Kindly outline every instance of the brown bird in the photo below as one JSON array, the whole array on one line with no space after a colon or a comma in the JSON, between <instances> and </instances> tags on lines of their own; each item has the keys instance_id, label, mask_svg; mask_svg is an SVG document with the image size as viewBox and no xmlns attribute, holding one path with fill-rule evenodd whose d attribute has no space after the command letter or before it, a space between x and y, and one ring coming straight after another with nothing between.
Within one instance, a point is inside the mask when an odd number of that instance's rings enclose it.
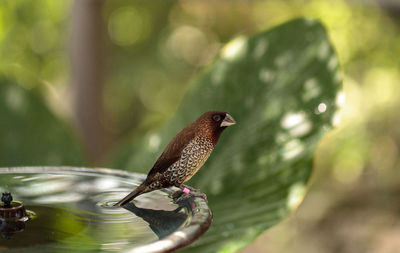
<instances>
[{"instance_id":1,"label":"brown bird","mask_svg":"<svg viewBox=\"0 0 400 253\"><path fill-rule=\"evenodd\" d=\"M144 182L128 195L113 206L122 206L136 197L141 194L164 188L175 186L181 188L185 194L189 192L183 187L191 188L183 185L183 183L189 180L203 165L210 155L218 141L221 133L227 127L235 124L235 121L228 113L220 111L209 111L200 116L198 119L186 127L174 137L157 160L148 174Z\"/></svg>"}]
</instances>

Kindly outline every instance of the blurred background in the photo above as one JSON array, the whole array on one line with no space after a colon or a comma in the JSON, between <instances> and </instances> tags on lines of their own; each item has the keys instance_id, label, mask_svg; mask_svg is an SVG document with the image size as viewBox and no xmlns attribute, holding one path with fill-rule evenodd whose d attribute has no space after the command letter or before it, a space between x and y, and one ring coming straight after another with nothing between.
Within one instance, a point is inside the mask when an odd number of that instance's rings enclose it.
<instances>
[{"instance_id":1,"label":"blurred background","mask_svg":"<svg viewBox=\"0 0 400 253\"><path fill-rule=\"evenodd\" d=\"M75 148L86 155L69 159L70 165L110 167L112 157L121 152L121 147L147 132L161 127L175 110L192 79L211 63L223 45L237 36L253 34L299 16L319 19L325 25L340 60L344 79L343 86L346 101L339 126L324 137L317 150L314 161L314 174L309 191L299 209L282 223L266 232L241 252L397 252L400 247L400 203L398 199L400 191L399 169L400 119L399 115L400 103L400 2L395 0L338 0L200 1L103 1L97 0L55 1L51 0L35 1L0 1L0 72L4 80L12 80L23 90L44 98L49 112L62 120L73 135L65 137L75 139L78 144ZM18 111L22 103L17 89L1 91L2 104ZM20 164L12 160L0 160L0 166L44 164L40 157L34 157ZM13 148L14 138L2 138L3 153ZM55 156L49 156L48 164L64 164ZM0 121L5 129L11 127Z\"/></svg>"}]
</instances>

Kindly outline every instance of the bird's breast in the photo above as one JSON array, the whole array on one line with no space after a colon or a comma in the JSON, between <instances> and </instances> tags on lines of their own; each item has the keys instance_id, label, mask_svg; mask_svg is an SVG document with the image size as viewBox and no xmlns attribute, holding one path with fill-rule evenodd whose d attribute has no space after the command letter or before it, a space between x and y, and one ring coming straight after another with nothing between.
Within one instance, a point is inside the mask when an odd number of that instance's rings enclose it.
<instances>
[{"instance_id":1,"label":"bird's breast","mask_svg":"<svg viewBox=\"0 0 400 253\"><path fill-rule=\"evenodd\" d=\"M196 137L183 149L179 160L169 167L166 173L168 174L165 176L169 177L172 182L175 182L175 185L179 185L190 179L203 165L206 161L210 155L212 151L214 146L211 140L207 138L201 137Z\"/></svg>"}]
</instances>

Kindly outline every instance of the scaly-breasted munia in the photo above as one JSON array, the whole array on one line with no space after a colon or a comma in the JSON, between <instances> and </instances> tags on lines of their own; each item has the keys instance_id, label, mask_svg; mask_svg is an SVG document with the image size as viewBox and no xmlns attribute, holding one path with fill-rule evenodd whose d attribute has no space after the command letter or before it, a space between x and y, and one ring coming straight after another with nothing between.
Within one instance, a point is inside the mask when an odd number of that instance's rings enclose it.
<instances>
[{"instance_id":1,"label":"scaly-breasted munia","mask_svg":"<svg viewBox=\"0 0 400 253\"><path fill-rule=\"evenodd\" d=\"M209 111L200 116L197 120L187 126L172 139L158 159L148 174L144 182L128 195L113 206L121 206L130 201L141 194L160 189L174 186L182 188L184 182L188 181L203 165L210 155L218 141L221 133L227 127L237 123L228 113L220 111Z\"/></svg>"}]
</instances>

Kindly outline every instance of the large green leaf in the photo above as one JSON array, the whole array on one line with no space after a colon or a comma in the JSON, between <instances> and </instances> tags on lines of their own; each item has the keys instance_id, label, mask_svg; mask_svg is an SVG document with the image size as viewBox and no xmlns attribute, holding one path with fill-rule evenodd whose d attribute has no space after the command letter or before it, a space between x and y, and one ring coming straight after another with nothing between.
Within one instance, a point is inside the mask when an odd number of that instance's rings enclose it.
<instances>
[{"instance_id":1,"label":"large green leaf","mask_svg":"<svg viewBox=\"0 0 400 253\"><path fill-rule=\"evenodd\" d=\"M227 111L238 121L237 125L230 127L225 131L207 163L189 183L206 193L214 216L211 228L202 238L184 250L190 252L230 252L238 250L253 240L261 233L283 219L301 200L312 171L312 158L317 142L330 127L336 108L335 100L340 86L340 76L338 70L338 61L322 25L318 21L298 19L249 38L239 37L224 47L219 58L188 90L176 114L160 133L153 133L146 136L127 150L125 156L116 161L117 167L139 171L148 171L169 140L186 125L194 120L205 111L215 109Z\"/></svg>"},{"instance_id":2,"label":"large green leaf","mask_svg":"<svg viewBox=\"0 0 400 253\"><path fill-rule=\"evenodd\" d=\"M83 157L82 153L78 145L70 133L69 129L48 110L40 95L31 90L26 90L17 84L15 80L4 77L0 77L0 167L38 165L82 165Z\"/></svg>"}]
</instances>

